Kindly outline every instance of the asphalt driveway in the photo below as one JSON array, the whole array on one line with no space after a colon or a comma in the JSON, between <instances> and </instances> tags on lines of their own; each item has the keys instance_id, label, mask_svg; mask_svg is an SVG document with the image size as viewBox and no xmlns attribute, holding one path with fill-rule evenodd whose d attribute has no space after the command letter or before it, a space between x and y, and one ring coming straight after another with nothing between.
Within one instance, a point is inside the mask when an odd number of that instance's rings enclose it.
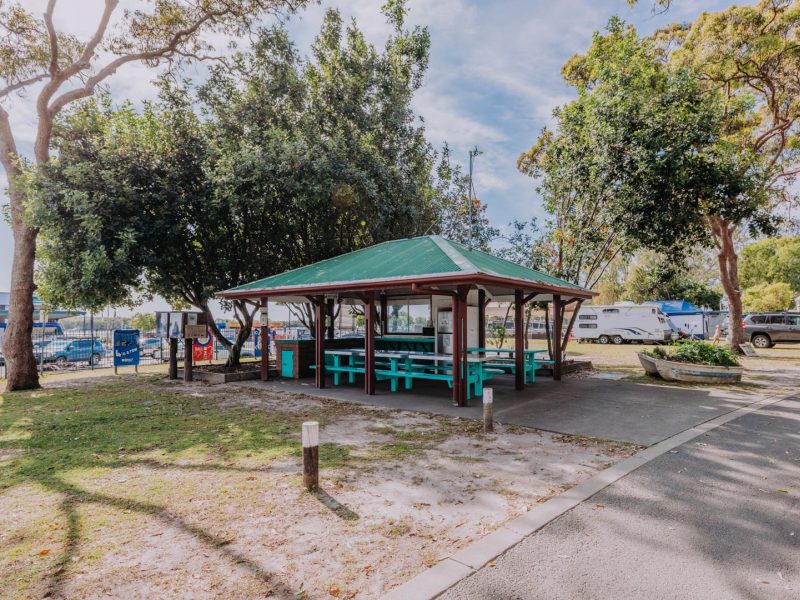
<instances>
[{"instance_id":1,"label":"asphalt driveway","mask_svg":"<svg viewBox=\"0 0 800 600\"><path fill-rule=\"evenodd\" d=\"M597 378L565 378L561 383L548 378L540 378L520 392L515 391L513 377L503 376L492 379L491 386L494 390L494 413L496 421L561 433L587 436L646 445L651 445L692 427L746 405L758 399L751 393L639 383ZM450 391L443 382L415 382L412 391L389 392L387 382L379 382L378 391L374 396L365 396L359 379L355 385L342 385L317 391L312 380L291 380L281 379L268 382L248 382L247 385L259 386L393 408L478 419L482 418L481 399L473 398L467 407L452 407Z\"/></svg>"}]
</instances>

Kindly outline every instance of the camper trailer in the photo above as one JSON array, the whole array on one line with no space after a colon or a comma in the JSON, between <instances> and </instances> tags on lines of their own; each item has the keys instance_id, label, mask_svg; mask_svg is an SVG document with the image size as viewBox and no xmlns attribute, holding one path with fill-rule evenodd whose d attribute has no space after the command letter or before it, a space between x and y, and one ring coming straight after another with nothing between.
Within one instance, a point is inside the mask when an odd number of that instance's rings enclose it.
<instances>
[{"instance_id":1,"label":"camper trailer","mask_svg":"<svg viewBox=\"0 0 800 600\"><path fill-rule=\"evenodd\" d=\"M632 342L655 343L671 341L673 331L666 317L657 307L627 303L619 303L612 305L583 305L579 310L572 334L573 339L580 341L620 344Z\"/></svg>"}]
</instances>

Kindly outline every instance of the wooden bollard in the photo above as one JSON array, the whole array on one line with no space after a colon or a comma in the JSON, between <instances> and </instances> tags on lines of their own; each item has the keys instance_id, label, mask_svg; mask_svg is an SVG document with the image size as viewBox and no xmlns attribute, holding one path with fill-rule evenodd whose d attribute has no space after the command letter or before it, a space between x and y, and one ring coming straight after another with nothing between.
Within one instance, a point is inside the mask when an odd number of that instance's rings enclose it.
<instances>
[{"instance_id":1,"label":"wooden bollard","mask_svg":"<svg viewBox=\"0 0 800 600\"><path fill-rule=\"evenodd\" d=\"M493 422L493 388L484 388L483 393L483 428L485 433L492 432L494 431Z\"/></svg>"},{"instance_id":2,"label":"wooden bollard","mask_svg":"<svg viewBox=\"0 0 800 600\"><path fill-rule=\"evenodd\" d=\"M169 374L168 376L170 380L175 380L178 378L177 373L177 364L178 342L177 338L169 338Z\"/></svg>"},{"instance_id":3,"label":"wooden bollard","mask_svg":"<svg viewBox=\"0 0 800 600\"><path fill-rule=\"evenodd\" d=\"M303 484L309 491L319 487L319 423L314 421L303 422L302 429L303 463Z\"/></svg>"}]
</instances>

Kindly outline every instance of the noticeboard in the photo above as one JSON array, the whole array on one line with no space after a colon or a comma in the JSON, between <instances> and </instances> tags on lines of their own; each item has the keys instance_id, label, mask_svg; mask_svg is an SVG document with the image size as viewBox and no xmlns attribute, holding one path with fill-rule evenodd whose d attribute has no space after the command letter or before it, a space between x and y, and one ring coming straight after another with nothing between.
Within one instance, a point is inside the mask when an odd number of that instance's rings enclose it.
<instances>
[{"instance_id":1,"label":"noticeboard","mask_svg":"<svg viewBox=\"0 0 800 600\"><path fill-rule=\"evenodd\" d=\"M158 337L184 339L202 337L207 337L207 319L205 314L201 312L165 312L156 312L156 330Z\"/></svg>"},{"instance_id":2,"label":"noticeboard","mask_svg":"<svg viewBox=\"0 0 800 600\"><path fill-rule=\"evenodd\" d=\"M138 366L140 362L140 351L139 342L140 332L136 329L126 329L122 330L115 330L113 334L113 354L115 367L124 366Z\"/></svg>"}]
</instances>

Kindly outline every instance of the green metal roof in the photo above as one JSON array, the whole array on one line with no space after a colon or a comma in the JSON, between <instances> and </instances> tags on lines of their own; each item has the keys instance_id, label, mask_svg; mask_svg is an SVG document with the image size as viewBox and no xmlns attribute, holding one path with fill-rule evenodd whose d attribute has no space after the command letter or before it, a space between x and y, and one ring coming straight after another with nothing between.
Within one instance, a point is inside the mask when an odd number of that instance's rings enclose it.
<instances>
[{"instance_id":1,"label":"green metal roof","mask_svg":"<svg viewBox=\"0 0 800 600\"><path fill-rule=\"evenodd\" d=\"M252 291L264 291L289 288L306 288L325 285L404 279L412 280L416 277L473 274L483 274L587 292L584 288L566 281L465 246L439 236L424 236L414 238L389 241L239 286L225 291L223 295Z\"/></svg>"}]
</instances>

